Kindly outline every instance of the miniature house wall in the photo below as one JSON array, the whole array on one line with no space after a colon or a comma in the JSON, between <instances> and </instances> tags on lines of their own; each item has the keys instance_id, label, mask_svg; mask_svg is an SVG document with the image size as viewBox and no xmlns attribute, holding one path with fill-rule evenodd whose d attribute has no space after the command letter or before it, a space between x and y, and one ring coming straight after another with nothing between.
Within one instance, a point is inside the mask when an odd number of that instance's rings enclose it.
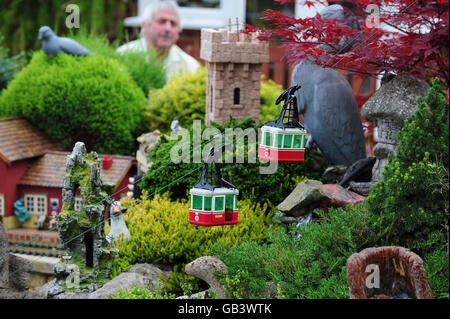
<instances>
[{"instance_id":1,"label":"miniature house wall","mask_svg":"<svg viewBox=\"0 0 450 319\"><path fill-rule=\"evenodd\" d=\"M201 58L206 61L207 73L205 125L209 125L212 121L221 124L228 122L230 115L238 121L251 116L258 122L260 106L261 65L269 61L269 44L258 40L256 34L245 34L237 31L201 29Z\"/></svg>"}]
</instances>

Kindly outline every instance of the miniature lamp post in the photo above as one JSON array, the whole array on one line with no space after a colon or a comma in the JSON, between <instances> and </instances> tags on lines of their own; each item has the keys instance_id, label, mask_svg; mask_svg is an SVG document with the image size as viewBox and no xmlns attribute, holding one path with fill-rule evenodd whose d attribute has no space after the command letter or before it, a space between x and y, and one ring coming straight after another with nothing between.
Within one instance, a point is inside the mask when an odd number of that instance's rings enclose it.
<instances>
[{"instance_id":1,"label":"miniature lamp post","mask_svg":"<svg viewBox=\"0 0 450 319\"><path fill-rule=\"evenodd\" d=\"M258 154L259 159L273 161L304 161L306 131L303 124L299 121L299 117L295 92L300 88L299 84L286 90L280 95L276 101L277 104L284 100L285 101L278 119L274 121L268 122L261 128L261 139Z\"/></svg>"},{"instance_id":2,"label":"miniature lamp post","mask_svg":"<svg viewBox=\"0 0 450 319\"><path fill-rule=\"evenodd\" d=\"M217 163L213 163L214 153L213 147L210 152L210 157L204 163L200 180L190 191L190 196L191 202L189 212L189 223L202 226L212 226L234 224L238 223L238 217L237 198L239 191L230 183L222 178L220 168Z\"/></svg>"}]
</instances>

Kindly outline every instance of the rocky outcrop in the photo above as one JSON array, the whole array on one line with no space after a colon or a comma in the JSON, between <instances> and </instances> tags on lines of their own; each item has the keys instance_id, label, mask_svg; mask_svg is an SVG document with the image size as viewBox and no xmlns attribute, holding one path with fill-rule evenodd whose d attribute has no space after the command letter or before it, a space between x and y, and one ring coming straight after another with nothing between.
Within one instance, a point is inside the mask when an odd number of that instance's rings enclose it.
<instances>
[{"instance_id":1,"label":"rocky outcrop","mask_svg":"<svg viewBox=\"0 0 450 319\"><path fill-rule=\"evenodd\" d=\"M323 196L323 184L319 181L311 180L307 180L297 185L297 186L285 199L282 203L280 203L277 207L279 211L293 217L298 217L303 216L307 214L314 209L319 207L319 204Z\"/></svg>"},{"instance_id":2,"label":"rocky outcrop","mask_svg":"<svg viewBox=\"0 0 450 319\"><path fill-rule=\"evenodd\" d=\"M61 241L71 257L71 263L77 265L80 271L79 278L81 284L90 282L94 284L109 278L113 261L118 251L111 248L106 240L104 230L105 212L107 205L113 201L109 196L113 189L112 185L104 183L100 177L100 162L98 156L95 152L87 153L84 143L77 141L71 154L67 156L66 165L66 175L63 188L63 207L57 218L57 227ZM65 269L65 264L55 268L58 281L64 290L65 277L70 276L71 270ZM80 189L82 200L82 207L79 212L74 209L75 192ZM91 269L97 269L93 273Z\"/></svg>"},{"instance_id":3,"label":"rocky outcrop","mask_svg":"<svg viewBox=\"0 0 450 319\"><path fill-rule=\"evenodd\" d=\"M50 282L29 292L26 298L29 299L106 299L117 294L120 289L131 289L135 287L145 288L151 291L160 291L164 293L165 289L161 279L168 278L170 274L168 271L162 270L156 266L151 264L136 264L128 271L120 274L106 283L101 287L97 287L93 285L71 292L67 292L63 289L61 289L61 285L57 284L57 278Z\"/></svg>"},{"instance_id":4,"label":"rocky outcrop","mask_svg":"<svg viewBox=\"0 0 450 319\"><path fill-rule=\"evenodd\" d=\"M30 285L30 273L32 269L32 263L29 261L16 255L9 253L9 247L8 238L1 222L0 223L0 299L21 298L27 293Z\"/></svg>"},{"instance_id":5,"label":"rocky outcrop","mask_svg":"<svg viewBox=\"0 0 450 319\"><path fill-rule=\"evenodd\" d=\"M365 197L351 191L347 190L343 187L337 184L323 184L319 181L312 180L308 180L299 184L284 201L277 206L279 210L273 218L274 222L286 224L300 223L306 219L315 209L321 209L327 214L330 207L335 208L349 206L349 205L354 206L362 203L365 201Z\"/></svg>"},{"instance_id":6,"label":"rocky outcrop","mask_svg":"<svg viewBox=\"0 0 450 319\"><path fill-rule=\"evenodd\" d=\"M395 299L404 298L427 299L433 298L432 293L427 281L426 274L422 259L417 255L404 247L386 246L388 247L368 248L358 253L353 254L347 261L347 278L350 290L350 299L365 299L369 298L378 299Z\"/></svg>"}]
</instances>

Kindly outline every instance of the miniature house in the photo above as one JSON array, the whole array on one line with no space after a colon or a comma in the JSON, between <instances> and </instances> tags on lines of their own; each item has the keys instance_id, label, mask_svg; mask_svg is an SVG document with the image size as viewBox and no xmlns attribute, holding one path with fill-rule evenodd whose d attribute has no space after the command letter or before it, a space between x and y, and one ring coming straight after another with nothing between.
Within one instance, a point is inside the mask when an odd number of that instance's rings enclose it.
<instances>
[{"instance_id":1,"label":"miniature house","mask_svg":"<svg viewBox=\"0 0 450 319\"><path fill-rule=\"evenodd\" d=\"M212 122L222 124L228 121L231 116L237 120L241 120L248 117L253 117L258 122L260 106L261 65L269 61L269 44L258 40L256 34L244 34L237 31L202 29L201 34L201 58L205 60L207 71L206 103L205 124L208 125Z\"/></svg>"},{"instance_id":2,"label":"miniature house","mask_svg":"<svg viewBox=\"0 0 450 319\"><path fill-rule=\"evenodd\" d=\"M29 228L37 228L37 221L40 215L46 214L48 220L54 211L60 213L62 206L62 191L65 172L66 159L70 152L62 152L63 148L60 142L52 140L22 117L0 119L0 213L5 229L12 229L20 227ZM114 197L118 201L128 190L127 186L130 177L135 176L135 158L127 156L113 156L99 155L99 159L102 161L101 178L106 182L116 185L113 193L118 192ZM14 212L14 203L23 196L24 206L33 217L26 221L21 226ZM80 209L81 198L78 193L75 202L75 209Z\"/></svg>"}]
</instances>

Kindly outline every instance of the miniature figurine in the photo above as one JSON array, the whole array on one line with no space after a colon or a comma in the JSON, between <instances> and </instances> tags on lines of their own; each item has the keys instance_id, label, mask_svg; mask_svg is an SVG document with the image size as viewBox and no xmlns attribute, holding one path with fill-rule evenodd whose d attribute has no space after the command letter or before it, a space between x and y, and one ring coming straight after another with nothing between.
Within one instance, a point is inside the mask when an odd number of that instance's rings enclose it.
<instances>
[{"instance_id":1,"label":"miniature figurine","mask_svg":"<svg viewBox=\"0 0 450 319\"><path fill-rule=\"evenodd\" d=\"M31 214L28 212L27 211L23 205L24 201L24 198L22 197L14 203L14 208L15 208L14 212L16 216L17 214L20 223L22 223L31 218Z\"/></svg>"},{"instance_id":2,"label":"miniature figurine","mask_svg":"<svg viewBox=\"0 0 450 319\"><path fill-rule=\"evenodd\" d=\"M83 46L74 40L69 38L61 37L56 36L49 26L44 26L39 29L38 39L43 41L43 51L48 55L57 55L60 51L69 54L86 56L91 55L91 52Z\"/></svg>"},{"instance_id":3,"label":"miniature figurine","mask_svg":"<svg viewBox=\"0 0 450 319\"><path fill-rule=\"evenodd\" d=\"M39 229L41 230L44 229L46 217L46 212L44 211L42 212L41 212L37 222L38 228Z\"/></svg>"},{"instance_id":4,"label":"miniature figurine","mask_svg":"<svg viewBox=\"0 0 450 319\"><path fill-rule=\"evenodd\" d=\"M110 244L122 234L125 239L130 238L130 233L123 219L123 213L126 212L127 208L122 208L121 203L116 201L110 206L110 211L111 229L109 233L106 237L106 239Z\"/></svg>"}]
</instances>

